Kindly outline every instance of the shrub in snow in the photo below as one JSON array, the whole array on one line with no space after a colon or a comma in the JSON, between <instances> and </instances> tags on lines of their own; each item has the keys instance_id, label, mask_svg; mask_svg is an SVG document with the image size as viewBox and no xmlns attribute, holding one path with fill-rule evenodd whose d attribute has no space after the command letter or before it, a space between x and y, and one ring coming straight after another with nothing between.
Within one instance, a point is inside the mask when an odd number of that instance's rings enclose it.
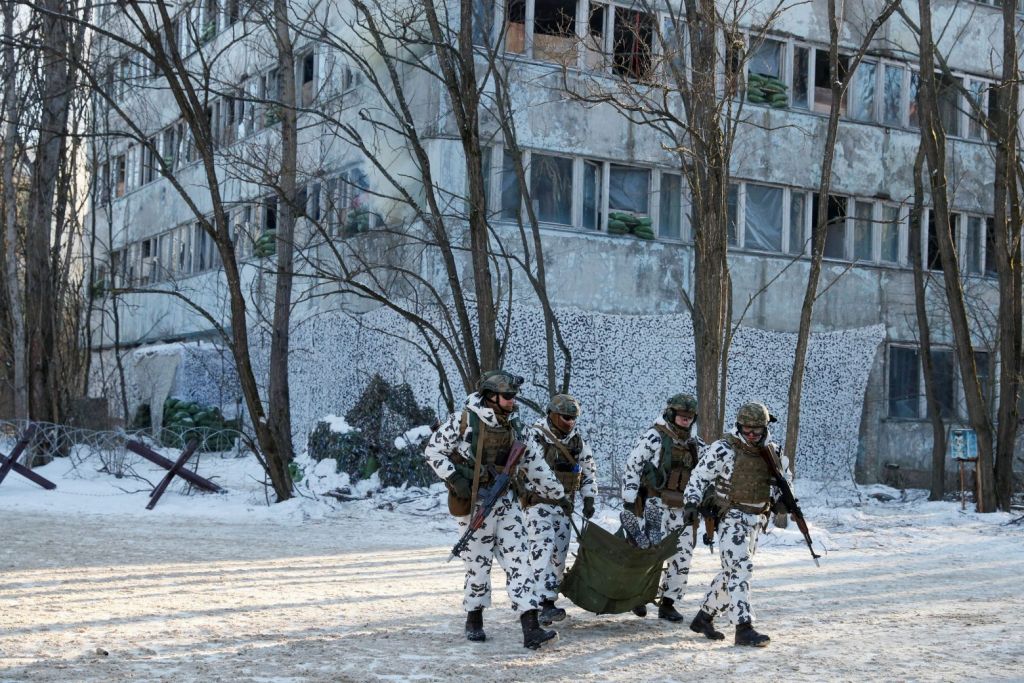
<instances>
[{"instance_id":1,"label":"shrub in snow","mask_svg":"<svg viewBox=\"0 0 1024 683\"><path fill-rule=\"evenodd\" d=\"M433 409L420 407L416 402L411 388L406 384L393 386L375 374L361 394L355 405L344 417L353 430L346 433L333 431L329 422L319 422L309 437L308 450L314 460L332 458L337 461L339 471L349 474L353 479L365 479L377 472L382 486L428 485L437 479L423 458L419 442L400 437L413 432L415 428L434 421L435 415Z\"/></svg>"}]
</instances>

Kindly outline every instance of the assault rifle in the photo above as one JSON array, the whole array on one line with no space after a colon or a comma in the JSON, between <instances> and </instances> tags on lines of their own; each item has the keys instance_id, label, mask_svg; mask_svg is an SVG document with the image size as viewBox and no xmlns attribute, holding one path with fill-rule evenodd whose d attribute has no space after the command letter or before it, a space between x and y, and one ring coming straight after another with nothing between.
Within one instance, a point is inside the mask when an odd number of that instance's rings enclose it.
<instances>
[{"instance_id":1,"label":"assault rifle","mask_svg":"<svg viewBox=\"0 0 1024 683\"><path fill-rule=\"evenodd\" d=\"M510 450L505 464L500 473L495 474L493 482L487 487L479 491L476 508L471 517L468 528L459 540L453 547L448 562L465 551L471 538L475 531L482 527L487 517L512 483L512 477L519 460L526 450L526 445L517 439Z\"/></svg>"},{"instance_id":2,"label":"assault rifle","mask_svg":"<svg viewBox=\"0 0 1024 683\"><path fill-rule=\"evenodd\" d=\"M760 447L758 452L767 465L775 483L780 491L780 499L796 522L810 551L816 566L820 566L819 559L821 555L815 554L806 521L796 499L792 489L777 465L771 451L766 447Z\"/></svg>"}]
</instances>

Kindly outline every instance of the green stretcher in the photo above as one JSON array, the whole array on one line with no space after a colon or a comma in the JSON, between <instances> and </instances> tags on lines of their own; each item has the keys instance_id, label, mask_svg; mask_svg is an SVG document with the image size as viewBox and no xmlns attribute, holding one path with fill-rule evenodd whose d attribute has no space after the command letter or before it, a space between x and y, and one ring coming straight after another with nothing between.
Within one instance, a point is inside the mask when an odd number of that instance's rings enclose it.
<instances>
[{"instance_id":1,"label":"green stretcher","mask_svg":"<svg viewBox=\"0 0 1024 683\"><path fill-rule=\"evenodd\" d=\"M599 614L615 614L627 612L636 606L653 602L657 595L664 562L674 554L682 530L674 530L657 545L644 550L635 547L624 538L588 521L584 521L582 532L572 525L577 533L579 548L574 562L563 577L561 593L581 609Z\"/></svg>"}]
</instances>

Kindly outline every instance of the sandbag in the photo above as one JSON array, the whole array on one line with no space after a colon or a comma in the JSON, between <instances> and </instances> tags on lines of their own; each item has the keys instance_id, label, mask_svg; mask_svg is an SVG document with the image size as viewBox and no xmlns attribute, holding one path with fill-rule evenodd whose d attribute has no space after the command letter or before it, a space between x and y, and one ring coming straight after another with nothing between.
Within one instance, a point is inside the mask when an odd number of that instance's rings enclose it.
<instances>
[{"instance_id":1,"label":"sandbag","mask_svg":"<svg viewBox=\"0 0 1024 683\"><path fill-rule=\"evenodd\" d=\"M674 554L682 530L674 530L657 545L646 549L638 549L622 537L616 535L591 522L585 522L579 537L579 549L572 567L565 573L560 589L564 596L582 609L599 614L615 614L627 612L635 606L650 603L656 598L664 562Z\"/></svg>"}]
</instances>

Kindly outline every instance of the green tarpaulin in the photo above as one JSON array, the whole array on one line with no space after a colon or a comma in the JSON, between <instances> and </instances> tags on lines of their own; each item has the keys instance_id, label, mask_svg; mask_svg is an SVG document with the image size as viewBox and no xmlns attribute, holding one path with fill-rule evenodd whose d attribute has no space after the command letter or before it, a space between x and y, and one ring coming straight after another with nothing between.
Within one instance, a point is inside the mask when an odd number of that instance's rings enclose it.
<instances>
[{"instance_id":1,"label":"green tarpaulin","mask_svg":"<svg viewBox=\"0 0 1024 683\"><path fill-rule=\"evenodd\" d=\"M612 533L593 523L585 522L579 537L579 549L573 566L566 572L561 585L561 592L571 601L582 609L599 614L627 612L635 606L649 603L655 599L664 562L674 554L681 530L677 530L665 537L659 545L646 549L638 549L623 538Z\"/></svg>"}]
</instances>

